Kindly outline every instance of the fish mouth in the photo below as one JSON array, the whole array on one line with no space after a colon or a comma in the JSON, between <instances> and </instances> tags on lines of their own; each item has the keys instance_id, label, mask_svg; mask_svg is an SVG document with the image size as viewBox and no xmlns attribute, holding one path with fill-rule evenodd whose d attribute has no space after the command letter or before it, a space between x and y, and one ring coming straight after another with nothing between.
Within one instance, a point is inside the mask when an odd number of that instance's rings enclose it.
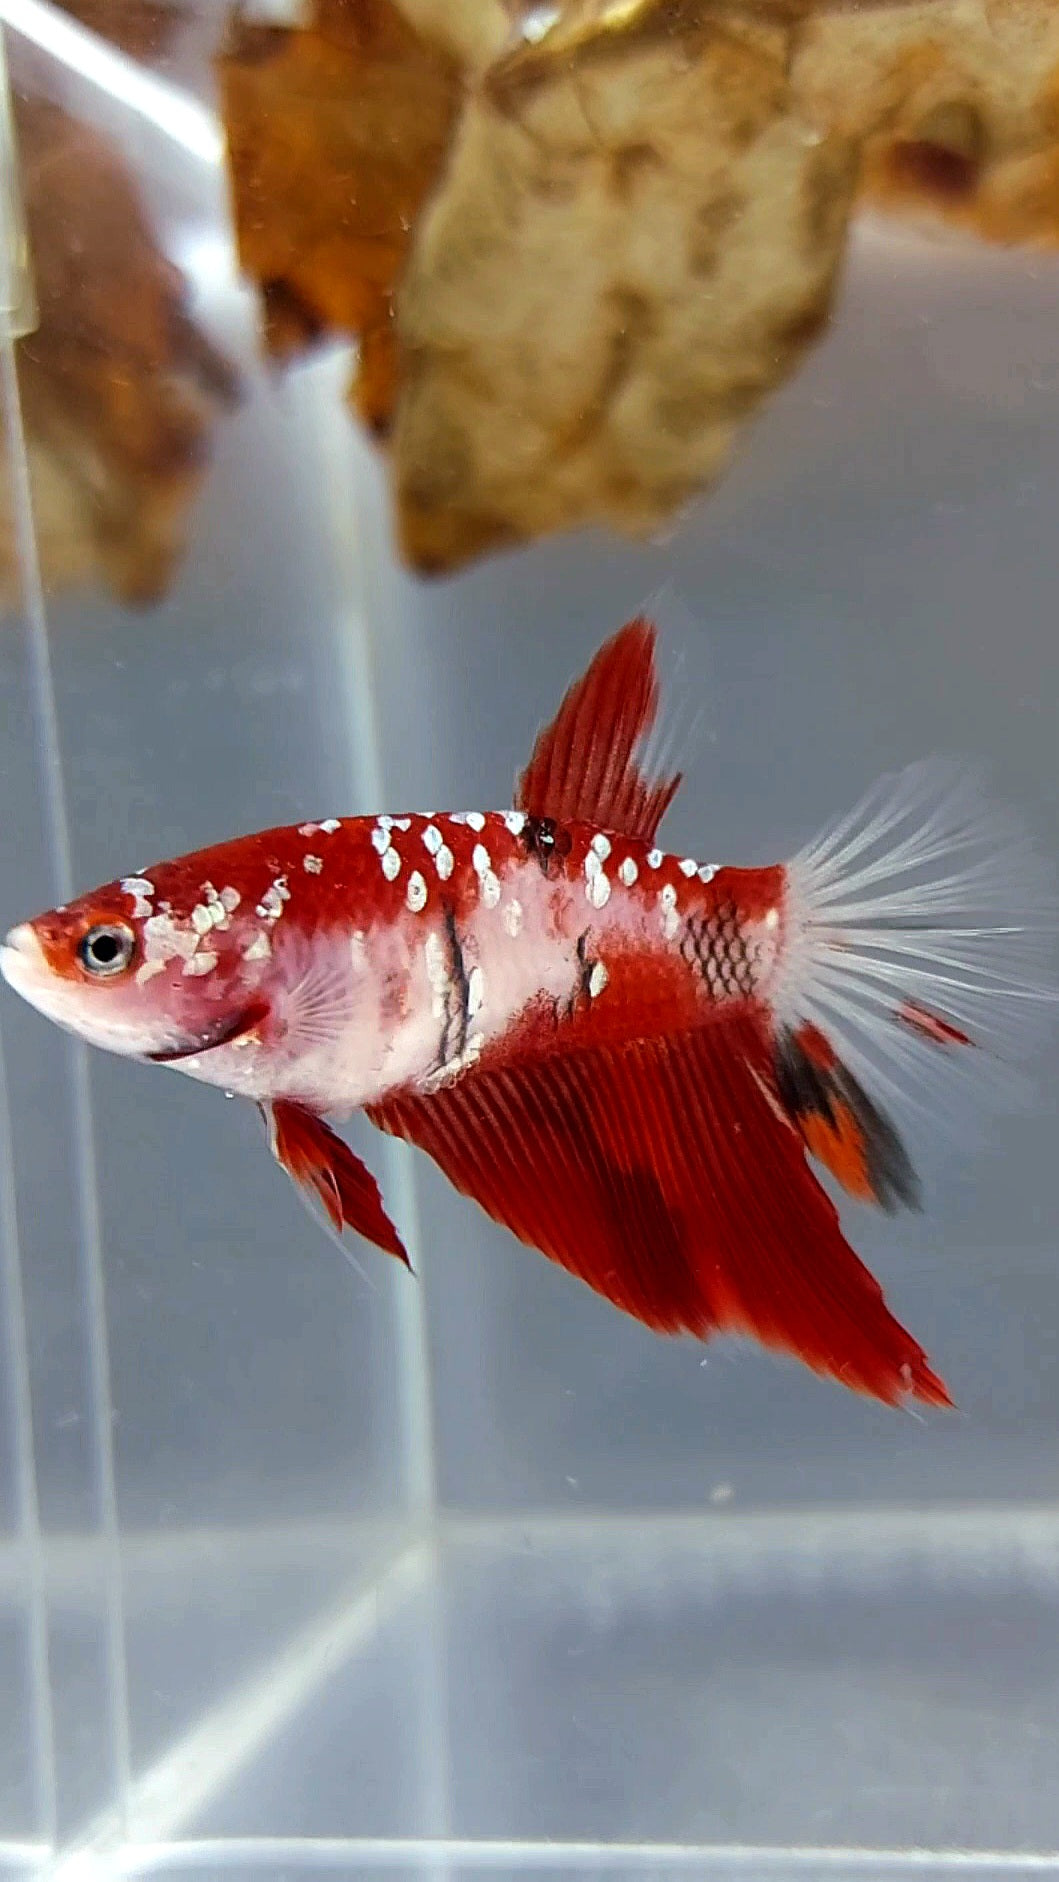
<instances>
[{"instance_id":1,"label":"fish mouth","mask_svg":"<svg viewBox=\"0 0 1059 1882\"><path fill-rule=\"evenodd\" d=\"M267 1005L259 1001L237 1011L234 1015L221 1016L211 1025L199 1029L179 1043L143 1055L151 1062L169 1064L196 1057L224 1046L233 1044L253 1033L267 1015Z\"/></svg>"},{"instance_id":2,"label":"fish mouth","mask_svg":"<svg viewBox=\"0 0 1059 1882\"><path fill-rule=\"evenodd\" d=\"M17 992L26 998L32 999L31 986L39 977L45 965L42 949L31 924L25 922L11 928L0 945L0 975Z\"/></svg>"}]
</instances>

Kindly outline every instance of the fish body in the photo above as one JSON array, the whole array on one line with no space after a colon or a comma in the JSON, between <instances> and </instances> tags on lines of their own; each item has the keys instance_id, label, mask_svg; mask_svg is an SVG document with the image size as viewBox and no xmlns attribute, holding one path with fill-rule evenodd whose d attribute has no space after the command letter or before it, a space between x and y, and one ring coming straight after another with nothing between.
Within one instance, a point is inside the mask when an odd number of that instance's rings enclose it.
<instances>
[{"instance_id":1,"label":"fish body","mask_svg":"<svg viewBox=\"0 0 1059 1882\"><path fill-rule=\"evenodd\" d=\"M922 865L967 848L969 825L932 806L916 827L916 793L869 806L785 864L746 870L660 849L656 829L680 779L650 777L637 755L657 707L653 629L636 620L606 645L538 740L511 810L327 818L245 837L137 872L13 930L0 953L5 979L51 1018L99 1046L160 1062L261 1105L276 1158L321 1200L336 1227L350 1226L407 1260L371 1175L323 1119L363 1109L380 1128L423 1146L458 1186L519 1235L659 1331L746 1331L875 1396L948 1403L945 1389L842 1237L835 1211L806 1162L810 1154L855 1195L890 1208L917 1201L916 1178L899 1134L869 1090L873 1044L901 1055L961 1052L980 1040L963 1021L983 1021L1009 986L997 970L998 948L1012 949L1010 862L988 885L973 862L922 883ZM985 906L989 919L969 930L966 910Z\"/></svg>"},{"instance_id":2,"label":"fish body","mask_svg":"<svg viewBox=\"0 0 1059 1882\"><path fill-rule=\"evenodd\" d=\"M148 1056L168 1060L193 1077L263 1103L283 1099L344 1116L406 1086L437 1090L471 1067L654 1036L706 1021L734 1002L760 999L779 948L784 871L718 868L579 822L561 826L520 811L327 819L268 832L150 868L94 897L83 919L127 922L137 939L136 1011L154 1007L160 1029ZM52 1016L61 1021L69 998L63 924L53 938L38 926L9 943L4 965L12 984L42 949ZM114 1042L119 1049L139 1050L135 1029Z\"/></svg>"}]
</instances>

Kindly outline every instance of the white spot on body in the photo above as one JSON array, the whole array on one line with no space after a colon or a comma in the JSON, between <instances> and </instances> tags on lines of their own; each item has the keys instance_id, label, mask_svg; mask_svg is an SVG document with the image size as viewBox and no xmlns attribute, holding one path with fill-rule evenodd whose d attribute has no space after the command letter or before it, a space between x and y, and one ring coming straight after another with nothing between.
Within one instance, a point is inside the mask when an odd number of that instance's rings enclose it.
<instances>
[{"instance_id":1,"label":"white spot on body","mask_svg":"<svg viewBox=\"0 0 1059 1882\"><path fill-rule=\"evenodd\" d=\"M431 855L436 857L442 847L443 839L440 831L435 824L429 823L422 832L423 844Z\"/></svg>"},{"instance_id":2,"label":"white spot on body","mask_svg":"<svg viewBox=\"0 0 1059 1882\"><path fill-rule=\"evenodd\" d=\"M586 854L584 861L584 873L587 881L591 883L600 873L602 866L600 858L594 850L590 849Z\"/></svg>"},{"instance_id":3,"label":"white spot on body","mask_svg":"<svg viewBox=\"0 0 1059 1882\"><path fill-rule=\"evenodd\" d=\"M653 870L657 870L661 865L663 861L663 852L658 849L653 849L647 854L646 861L648 867Z\"/></svg>"},{"instance_id":4,"label":"white spot on body","mask_svg":"<svg viewBox=\"0 0 1059 1882\"><path fill-rule=\"evenodd\" d=\"M371 843L380 856L384 855L390 847L391 841L390 826L388 822L384 824L380 821L371 831Z\"/></svg>"},{"instance_id":5,"label":"white spot on body","mask_svg":"<svg viewBox=\"0 0 1059 1882\"><path fill-rule=\"evenodd\" d=\"M504 907L502 914L502 919L507 933L513 938L517 937L521 929L523 913L520 902L513 897Z\"/></svg>"},{"instance_id":6,"label":"white spot on body","mask_svg":"<svg viewBox=\"0 0 1059 1882\"><path fill-rule=\"evenodd\" d=\"M479 843L474 846L472 854L472 865L476 873L480 876L484 876L491 868L491 858L488 851L483 844Z\"/></svg>"},{"instance_id":7,"label":"white spot on body","mask_svg":"<svg viewBox=\"0 0 1059 1882\"><path fill-rule=\"evenodd\" d=\"M586 897L594 908L602 909L609 899L611 891L610 879L602 871L590 880L586 886Z\"/></svg>"},{"instance_id":8,"label":"white spot on body","mask_svg":"<svg viewBox=\"0 0 1059 1882\"><path fill-rule=\"evenodd\" d=\"M186 976L195 976L207 974L215 968L219 958L216 953L204 950L199 951L185 962L182 973Z\"/></svg>"},{"instance_id":9,"label":"white spot on body","mask_svg":"<svg viewBox=\"0 0 1059 1882\"><path fill-rule=\"evenodd\" d=\"M626 857L622 862L619 869L619 875L622 882L627 888L634 885L638 878L638 866L632 857Z\"/></svg>"},{"instance_id":10,"label":"white spot on body","mask_svg":"<svg viewBox=\"0 0 1059 1882\"><path fill-rule=\"evenodd\" d=\"M138 985L145 985L157 974L165 971L166 962L161 959L145 960L138 969L135 977Z\"/></svg>"},{"instance_id":11,"label":"white spot on body","mask_svg":"<svg viewBox=\"0 0 1059 1882\"><path fill-rule=\"evenodd\" d=\"M698 867L697 862L694 858L686 857L680 861L679 867L682 873L689 878L693 876L697 873Z\"/></svg>"},{"instance_id":12,"label":"white spot on body","mask_svg":"<svg viewBox=\"0 0 1059 1882\"><path fill-rule=\"evenodd\" d=\"M271 956L272 951L270 939L266 932L259 932L243 951L243 959L247 961L255 961L267 959Z\"/></svg>"},{"instance_id":13,"label":"white spot on body","mask_svg":"<svg viewBox=\"0 0 1059 1882\"><path fill-rule=\"evenodd\" d=\"M328 835L335 833L341 827L339 819L329 818L320 823L319 828L322 832Z\"/></svg>"},{"instance_id":14,"label":"white spot on body","mask_svg":"<svg viewBox=\"0 0 1059 1882\"><path fill-rule=\"evenodd\" d=\"M589 974L588 989L591 998L597 998L607 986L609 978L608 970L602 961L597 961L593 966Z\"/></svg>"},{"instance_id":15,"label":"white spot on body","mask_svg":"<svg viewBox=\"0 0 1059 1882\"><path fill-rule=\"evenodd\" d=\"M422 1089L429 1094L453 1083L460 1074L479 1059L485 1042L484 1035L479 1032L469 1035L462 1053L448 1061L422 1080Z\"/></svg>"},{"instance_id":16,"label":"white spot on body","mask_svg":"<svg viewBox=\"0 0 1059 1882\"><path fill-rule=\"evenodd\" d=\"M591 848L601 860L606 860L611 851L611 845L607 835L598 832L592 839Z\"/></svg>"},{"instance_id":17,"label":"white spot on body","mask_svg":"<svg viewBox=\"0 0 1059 1882\"><path fill-rule=\"evenodd\" d=\"M667 884L660 893L659 900L662 916L662 926L664 935L667 940L673 940L679 930L680 920L676 907L677 897L676 888L671 884Z\"/></svg>"},{"instance_id":18,"label":"white spot on body","mask_svg":"<svg viewBox=\"0 0 1059 1882\"><path fill-rule=\"evenodd\" d=\"M438 876L442 881L446 880L451 876L454 865L454 858L451 849L443 844L438 850L435 859L435 864Z\"/></svg>"},{"instance_id":19,"label":"white spot on body","mask_svg":"<svg viewBox=\"0 0 1059 1882\"><path fill-rule=\"evenodd\" d=\"M480 878L480 892L483 903L488 907L495 907L500 900L501 892L499 880L492 870L488 869Z\"/></svg>"},{"instance_id":20,"label":"white spot on body","mask_svg":"<svg viewBox=\"0 0 1059 1882\"><path fill-rule=\"evenodd\" d=\"M146 960L166 960L175 958L190 959L194 954L199 944L199 937L189 926L185 927L173 919L169 913L161 912L145 920L143 932L145 956Z\"/></svg>"},{"instance_id":21,"label":"white spot on body","mask_svg":"<svg viewBox=\"0 0 1059 1882\"><path fill-rule=\"evenodd\" d=\"M321 874L323 869L323 860L318 856L311 854L306 854L303 859L303 867L306 872L315 875Z\"/></svg>"},{"instance_id":22,"label":"white spot on body","mask_svg":"<svg viewBox=\"0 0 1059 1882\"><path fill-rule=\"evenodd\" d=\"M133 918L137 919L149 917L152 911L152 905L150 899L154 893L154 884L143 876L134 876L123 879L120 885L123 891L134 898Z\"/></svg>"},{"instance_id":23,"label":"white spot on body","mask_svg":"<svg viewBox=\"0 0 1059 1882\"><path fill-rule=\"evenodd\" d=\"M387 880L394 881L400 872L401 866L401 860L397 850L390 848L382 855L382 871Z\"/></svg>"},{"instance_id":24,"label":"white spot on body","mask_svg":"<svg viewBox=\"0 0 1059 1882\"><path fill-rule=\"evenodd\" d=\"M237 891L229 890L220 895L210 881L202 884L203 903L192 910L190 918L198 933L203 934L214 928L225 930L230 926L230 911L241 899ZM234 895L235 899L234 905L230 898Z\"/></svg>"},{"instance_id":25,"label":"white spot on body","mask_svg":"<svg viewBox=\"0 0 1059 1882\"><path fill-rule=\"evenodd\" d=\"M279 920L283 912L284 905L290 898L290 891L287 876L280 876L275 879L256 908L257 917L274 923Z\"/></svg>"},{"instance_id":26,"label":"white spot on body","mask_svg":"<svg viewBox=\"0 0 1059 1882\"><path fill-rule=\"evenodd\" d=\"M444 1018L448 985L448 976L444 948L438 935L432 931L424 942L424 954L428 977L432 991L432 1014L435 1019Z\"/></svg>"},{"instance_id":27,"label":"white spot on body","mask_svg":"<svg viewBox=\"0 0 1059 1882\"><path fill-rule=\"evenodd\" d=\"M525 813L519 810L512 810L505 813L504 820L506 827L511 834L516 836L520 835L525 825L526 819Z\"/></svg>"},{"instance_id":28,"label":"white spot on body","mask_svg":"<svg viewBox=\"0 0 1059 1882\"><path fill-rule=\"evenodd\" d=\"M427 898L427 887L423 876L417 871L413 871L409 876L406 892L406 903L410 911L414 913L420 912L426 904Z\"/></svg>"},{"instance_id":29,"label":"white spot on body","mask_svg":"<svg viewBox=\"0 0 1059 1882\"><path fill-rule=\"evenodd\" d=\"M697 872L700 881L705 884L710 882L717 873L717 865L705 864L700 867Z\"/></svg>"},{"instance_id":30,"label":"white spot on body","mask_svg":"<svg viewBox=\"0 0 1059 1882\"><path fill-rule=\"evenodd\" d=\"M473 830L480 833L484 828L486 819L482 813L476 811L464 812L464 819L467 825Z\"/></svg>"},{"instance_id":31,"label":"white spot on body","mask_svg":"<svg viewBox=\"0 0 1059 1882\"><path fill-rule=\"evenodd\" d=\"M476 965L472 968L468 977L467 1002L469 1016L473 1017L481 1008L484 998L485 986L484 975L481 967Z\"/></svg>"},{"instance_id":32,"label":"white spot on body","mask_svg":"<svg viewBox=\"0 0 1059 1882\"><path fill-rule=\"evenodd\" d=\"M219 899L225 911L230 914L240 905L242 898L240 892L231 886L226 886L221 890Z\"/></svg>"},{"instance_id":33,"label":"white spot on body","mask_svg":"<svg viewBox=\"0 0 1059 1882\"><path fill-rule=\"evenodd\" d=\"M391 819L393 827L403 832L407 832L411 826L411 818L406 816Z\"/></svg>"}]
</instances>

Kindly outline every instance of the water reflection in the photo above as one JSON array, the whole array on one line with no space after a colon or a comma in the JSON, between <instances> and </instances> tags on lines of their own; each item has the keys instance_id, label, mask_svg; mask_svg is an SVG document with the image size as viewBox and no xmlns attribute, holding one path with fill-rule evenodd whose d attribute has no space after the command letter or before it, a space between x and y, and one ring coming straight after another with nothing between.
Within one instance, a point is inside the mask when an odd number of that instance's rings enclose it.
<instances>
[{"instance_id":1,"label":"water reflection","mask_svg":"<svg viewBox=\"0 0 1059 1882\"><path fill-rule=\"evenodd\" d=\"M44 584L52 590L100 580L125 602L144 603L164 594L183 552L193 503L208 465L211 434L217 415L235 403L238 386L232 369L190 315L185 279L165 256L124 156L104 135L24 83L16 84L14 111L39 322L16 348ZM19 590L13 535L0 532L0 601L13 602Z\"/></svg>"}]
</instances>

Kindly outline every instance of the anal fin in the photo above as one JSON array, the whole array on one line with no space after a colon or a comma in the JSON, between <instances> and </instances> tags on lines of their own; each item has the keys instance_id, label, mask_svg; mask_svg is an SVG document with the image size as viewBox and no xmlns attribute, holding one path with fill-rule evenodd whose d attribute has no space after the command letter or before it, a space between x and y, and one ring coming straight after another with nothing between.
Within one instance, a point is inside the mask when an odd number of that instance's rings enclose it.
<instances>
[{"instance_id":1,"label":"anal fin","mask_svg":"<svg viewBox=\"0 0 1059 1882\"><path fill-rule=\"evenodd\" d=\"M271 1152L296 1184L301 1184L318 1199L337 1233L347 1226L410 1267L409 1257L392 1222L385 1211L377 1183L358 1156L319 1116L297 1103L277 1099L263 1107Z\"/></svg>"},{"instance_id":2,"label":"anal fin","mask_svg":"<svg viewBox=\"0 0 1059 1882\"><path fill-rule=\"evenodd\" d=\"M490 1215L623 1309L660 1332L750 1334L853 1388L892 1404L910 1396L940 1407L951 1402L922 1349L887 1309L882 1290L843 1237L835 1209L807 1165L802 1139L783 1113L765 1022L747 1016L672 1037L471 1074L431 1097L410 1091L368 1109L373 1123L427 1150L457 1188L476 1199Z\"/></svg>"}]
</instances>

